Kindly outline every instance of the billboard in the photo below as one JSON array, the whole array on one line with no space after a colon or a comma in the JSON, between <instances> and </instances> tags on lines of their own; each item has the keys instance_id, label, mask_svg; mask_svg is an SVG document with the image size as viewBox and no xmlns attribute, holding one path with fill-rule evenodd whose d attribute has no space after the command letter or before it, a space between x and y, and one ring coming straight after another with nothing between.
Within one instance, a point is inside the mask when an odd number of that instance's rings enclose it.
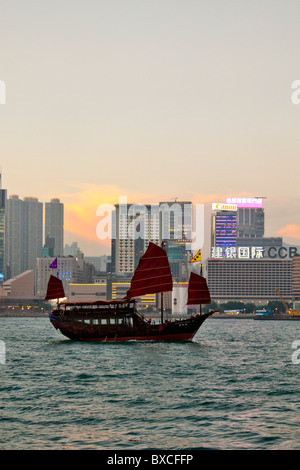
<instances>
[{"instance_id":1,"label":"billboard","mask_svg":"<svg viewBox=\"0 0 300 470\"><path fill-rule=\"evenodd\" d=\"M237 211L237 206L236 204L218 203L212 203L212 210L229 211Z\"/></svg>"},{"instance_id":2,"label":"billboard","mask_svg":"<svg viewBox=\"0 0 300 470\"><path fill-rule=\"evenodd\" d=\"M297 247L258 247L254 246L250 247L229 247L215 246L211 248L211 258L214 259L275 259L290 259L298 255L297 251Z\"/></svg>"},{"instance_id":3,"label":"billboard","mask_svg":"<svg viewBox=\"0 0 300 470\"><path fill-rule=\"evenodd\" d=\"M252 198L246 197L247 198L228 197L230 198L226 198L226 204L233 204L237 206L237 208L263 208L263 198L257 197L250 197Z\"/></svg>"}]
</instances>

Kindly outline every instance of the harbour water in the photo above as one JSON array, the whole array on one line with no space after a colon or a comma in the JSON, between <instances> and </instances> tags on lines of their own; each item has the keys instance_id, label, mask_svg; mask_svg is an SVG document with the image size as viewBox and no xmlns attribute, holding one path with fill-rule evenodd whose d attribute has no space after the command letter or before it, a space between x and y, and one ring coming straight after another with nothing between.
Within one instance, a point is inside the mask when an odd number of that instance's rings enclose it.
<instances>
[{"instance_id":1,"label":"harbour water","mask_svg":"<svg viewBox=\"0 0 300 470\"><path fill-rule=\"evenodd\" d=\"M5 346L5 358L0 365L0 450L94 449L99 450L186 449L257 450L294 450L300 448L299 403L300 367L296 350L291 346L300 343L300 322L260 322L249 319L241 320L209 319L202 325L193 342L171 343L137 342L111 343L83 343L70 341L54 329L47 318L0 318L0 339Z\"/></svg>"}]
</instances>

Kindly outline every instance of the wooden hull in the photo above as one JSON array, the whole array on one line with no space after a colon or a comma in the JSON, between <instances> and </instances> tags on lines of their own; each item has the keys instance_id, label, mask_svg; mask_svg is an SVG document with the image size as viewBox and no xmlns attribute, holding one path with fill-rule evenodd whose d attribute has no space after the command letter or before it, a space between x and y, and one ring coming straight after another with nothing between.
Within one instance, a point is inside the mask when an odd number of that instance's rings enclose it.
<instances>
[{"instance_id":1,"label":"wooden hull","mask_svg":"<svg viewBox=\"0 0 300 470\"><path fill-rule=\"evenodd\" d=\"M72 340L85 341L109 341L113 342L120 341L191 341L204 321L215 312L211 312L182 320L172 321L168 321L161 325L151 324L147 321L133 318L132 325L130 322L119 324L97 324L97 319L94 314L89 324L87 318L82 322L78 321L77 317L59 315L61 314L52 312L49 316L52 324L57 329L65 336Z\"/></svg>"}]
</instances>

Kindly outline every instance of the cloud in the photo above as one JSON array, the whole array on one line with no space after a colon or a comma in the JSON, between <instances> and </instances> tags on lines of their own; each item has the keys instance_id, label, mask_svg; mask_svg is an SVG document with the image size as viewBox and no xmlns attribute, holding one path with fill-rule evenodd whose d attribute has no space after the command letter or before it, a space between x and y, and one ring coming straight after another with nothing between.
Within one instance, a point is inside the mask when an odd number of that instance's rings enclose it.
<instances>
[{"instance_id":1,"label":"cloud","mask_svg":"<svg viewBox=\"0 0 300 470\"><path fill-rule=\"evenodd\" d=\"M64 218L64 226L68 241L66 242L80 241L81 247L86 255L86 251L82 245L85 241L87 249L91 249L100 248L110 247L110 240L99 240L96 233L96 228L101 218L96 215L97 209L100 205L109 204L114 205L119 202L120 197L126 197L128 204L154 204L165 199L166 195L160 194L141 193L112 185L103 185L85 184L85 185L74 187L72 191L61 196L64 206L65 211Z\"/></svg>"},{"instance_id":2,"label":"cloud","mask_svg":"<svg viewBox=\"0 0 300 470\"><path fill-rule=\"evenodd\" d=\"M98 207L103 204L110 204L114 205L118 203L121 197L126 197L128 204L156 204L162 201L169 201L173 199L170 196L163 193L159 194L143 193L111 185L101 185L87 184L82 186L73 188L73 191L63 194L61 198L64 203L65 213L64 225L67 232L93 242L97 241L96 226L100 219L96 214ZM186 193L177 198L179 200L189 200L198 203L208 204L214 201L224 201L226 196L219 194L211 194L211 195L196 193Z\"/></svg>"},{"instance_id":3,"label":"cloud","mask_svg":"<svg viewBox=\"0 0 300 470\"><path fill-rule=\"evenodd\" d=\"M277 234L282 237L286 237L287 238L295 241L300 242L300 224L289 224L285 226L278 230L277 229Z\"/></svg>"}]
</instances>

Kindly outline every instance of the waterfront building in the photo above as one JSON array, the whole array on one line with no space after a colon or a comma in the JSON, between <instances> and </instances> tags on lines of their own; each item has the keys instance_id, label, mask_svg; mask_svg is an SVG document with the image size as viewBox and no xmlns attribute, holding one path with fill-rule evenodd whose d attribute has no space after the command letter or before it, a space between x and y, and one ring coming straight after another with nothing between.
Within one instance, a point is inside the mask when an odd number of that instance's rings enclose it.
<instances>
[{"instance_id":1,"label":"waterfront building","mask_svg":"<svg viewBox=\"0 0 300 470\"><path fill-rule=\"evenodd\" d=\"M74 283L82 284L89 283L93 283L95 272L94 266L86 262L83 258L67 257L57 257L57 270L50 267L55 259L54 257L46 257L42 258L40 256L37 260L35 285L36 295L41 298L44 298L46 292L49 279L51 274L62 280L66 295L69 296L69 284Z\"/></svg>"},{"instance_id":2,"label":"waterfront building","mask_svg":"<svg viewBox=\"0 0 300 470\"><path fill-rule=\"evenodd\" d=\"M283 297L288 301L292 299L292 259L266 259L262 258L252 259L247 258L245 259L207 259L207 280L212 299L216 301L223 302L229 300L238 300L247 302L251 301L258 302L266 302L270 300L278 300L276 289L279 289Z\"/></svg>"},{"instance_id":3,"label":"waterfront building","mask_svg":"<svg viewBox=\"0 0 300 470\"><path fill-rule=\"evenodd\" d=\"M100 283L70 283L69 286L68 297L68 301L73 302L86 302L103 300L107 300L107 285L105 281Z\"/></svg>"},{"instance_id":4,"label":"waterfront building","mask_svg":"<svg viewBox=\"0 0 300 470\"><path fill-rule=\"evenodd\" d=\"M34 299L34 270L27 270L7 280L3 283L4 295L7 299L13 299L17 300L28 299Z\"/></svg>"},{"instance_id":5,"label":"waterfront building","mask_svg":"<svg viewBox=\"0 0 300 470\"><path fill-rule=\"evenodd\" d=\"M114 276L107 279L107 298L114 300L120 300L126 296L131 284L130 285L131 280L131 276L123 277L125 276ZM153 307L155 309L157 306L157 300L159 296L156 294L148 294L136 299L138 308L143 310L149 307Z\"/></svg>"},{"instance_id":6,"label":"waterfront building","mask_svg":"<svg viewBox=\"0 0 300 470\"><path fill-rule=\"evenodd\" d=\"M54 256L63 256L64 252L63 247L64 249L64 205L60 201L60 199L54 198L49 202L45 202L45 242L47 238L54 239Z\"/></svg>"},{"instance_id":7,"label":"waterfront building","mask_svg":"<svg viewBox=\"0 0 300 470\"><path fill-rule=\"evenodd\" d=\"M292 262L292 295L294 300L299 301L300 301L300 255L298 255L293 257Z\"/></svg>"}]
</instances>

